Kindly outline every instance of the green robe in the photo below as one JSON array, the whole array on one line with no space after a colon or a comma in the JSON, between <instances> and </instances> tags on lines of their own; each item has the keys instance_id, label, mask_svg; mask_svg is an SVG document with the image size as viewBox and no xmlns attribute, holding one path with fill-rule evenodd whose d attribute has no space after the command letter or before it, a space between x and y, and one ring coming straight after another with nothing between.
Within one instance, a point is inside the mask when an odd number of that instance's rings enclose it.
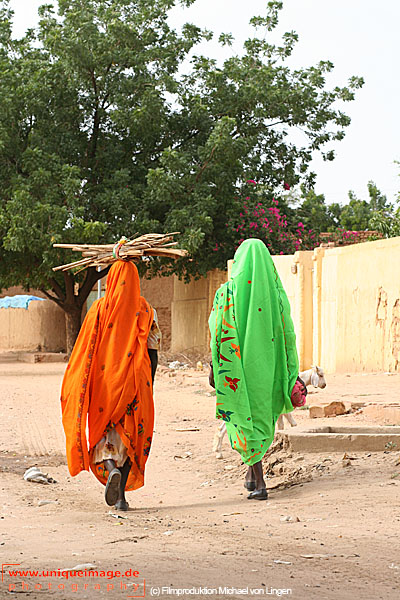
<instances>
[{"instance_id":1,"label":"green robe","mask_svg":"<svg viewBox=\"0 0 400 600\"><path fill-rule=\"evenodd\" d=\"M275 425L280 414L290 412L293 408L290 397L298 375L298 360L293 323L290 314L290 305L267 247L260 240L252 239L244 241L236 252L230 280L219 288L215 296L209 320L213 369L216 391L216 417L225 421L231 446L240 453L244 462L251 465L261 460L274 439Z\"/></svg>"}]
</instances>

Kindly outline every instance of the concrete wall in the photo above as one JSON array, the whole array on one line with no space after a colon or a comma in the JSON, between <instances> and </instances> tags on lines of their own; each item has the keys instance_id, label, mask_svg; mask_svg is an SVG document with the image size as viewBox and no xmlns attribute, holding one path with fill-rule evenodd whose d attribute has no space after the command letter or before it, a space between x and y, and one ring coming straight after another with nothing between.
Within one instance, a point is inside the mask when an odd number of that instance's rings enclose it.
<instances>
[{"instance_id":1,"label":"concrete wall","mask_svg":"<svg viewBox=\"0 0 400 600\"><path fill-rule=\"evenodd\" d=\"M300 369L307 369L313 364L319 364L328 372L377 372L381 371L400 372L400 267L400 237L362 243L339 248L318 248L311 252L298 252L290 256L272 256L291 305L291 311L295 329L300 363ZM228 261L229 270L232 261Z\"/></svg>"},{"instance_id":2,"label":"concrete wall","mask_svg":"<svg viewBox=\"0 0 400 600\"><path fill-rule=\"evenodd\" d=\"M289 299L295 328L301 369L309 368L313 364L319 364L328 372L370 372L385 371L400 372L400 241L400 237L337 248L318 248L313 252L299 252L289 256L274 256L273 259ZM225 271L212 271L204 278L185 284L174 277L141 280L142 293L157 310L164 339L163 349L175 352L195 351L201 354L209 351L208 318L215 292L228 277ZM47 301L30 303L29 309L0 309L0 350L36 350L39 346L46 351L60 351L65 349L65 314L54 303Z\"/></svg>"},{"instance_id":3,"label":"concrete wall","mask_svg":"<svg viewBox=\"0 0 400 600\"><path fill-rule=\"evenodd\" d=\"M40 350L50 352L62 352L66 349L65 312L50 300L30 302L28 309L18 308L0 308L0 350L12 351L16 350L33 351Z\"/></svg>"},{"instance_id":4,"label":"concrete wall","mask_svg":"<svg viewBox=\"0 0 400 600\"><path fill-rule=\"evenodd\" d=\"M156 309L160 327L162 334L162 351L169 351L171 348L171 341L172 319L171 314L174 290L174 276L168 277L158 277L148 280L142 278L140 282L141 288L141 293L152 306Z\"/></svg>"},{"instance_id":5,"label":"concrete wall","mask_svg":"<svg viewBox=\"0 0 400 600\"><path fill-rule=\"evenodd\" d=\"M400 371L400 237L382 240L326 250L320 250L315 261L315 277L320 280L320 335L315 340L314 355L329 372L347 372Z\"/></svg>"},{"instance_id":6,"label":"concrete wall","mask_svg":"<svg viewBox=\"0 0 400 600\"><path fill-rule=\"evenodd\" d=\"M187 285L174 276L174 290L171 315L172 315L172 341L171 350L178 352L188 351L202 353L208 352L210 339L208 325L208 319L216 290L227 280L227 272L216 270L208 273L205 279L193 280Z\"/></svg>"},{"instance_id":7,"label":"concrete wall","mask_svg":"<svg viewBox=\"0 0 400 600\"><path fill-rule=\"evenodd\" d=\"M308 369L312 365L313 357L313 284L312 280L313 270L312 251L300 251L292 255L283 256L277 255L272 257L291 306L291 316L293 321L296 334L296 341L299 359L300 370Z\"/></svg>"},{"instance_id":8,"label":"concrete wall","mask_svg":"<svg viewBox=\"0 0 400 600\"><path fill-rule=\"evenodd\" d=\"M188 284L181 281L176 276L164 277L156 277L149 280L141 279L141 293L157 311L163 337L162 350L174 352L196 352L200 354L208 352L209 348L209 340L208 317L211 310L214 296L216 291L227 279L226 271L215 270L208 273L206 278L194 279ZM97 297L97 293L93 291L93 300ZM101 286L105 288L105 278Z\"/></svg>"}]
</instances>

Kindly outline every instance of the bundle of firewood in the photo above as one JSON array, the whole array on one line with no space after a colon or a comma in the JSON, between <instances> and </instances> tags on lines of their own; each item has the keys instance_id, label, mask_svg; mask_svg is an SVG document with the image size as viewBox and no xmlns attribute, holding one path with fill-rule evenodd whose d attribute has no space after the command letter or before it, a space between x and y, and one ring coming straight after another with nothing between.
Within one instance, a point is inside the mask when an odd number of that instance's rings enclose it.
<instances>
[{"instance_id":1,"label":"bundle of firewood","mask_svg":"<svg viewBox=\"0 0 400 600\"><path fill-rule=\"evenodd\" d=\"M53 272L60 270L65 271L78 267L82 269L90 267L104 267L110 265L117 260L131 260L138 259L145 256L155 256L173 258L183 257L187 255L187 251L173 247L178 244L172 239L176 233L162 234L153 233L141 236L131 240L123 238L116 244L95 245L91 244L54 244L53 247L60 248L66 248L73 251L81 252L83 258L73 262L53 268Z\"/></svg>"}]
</instances>

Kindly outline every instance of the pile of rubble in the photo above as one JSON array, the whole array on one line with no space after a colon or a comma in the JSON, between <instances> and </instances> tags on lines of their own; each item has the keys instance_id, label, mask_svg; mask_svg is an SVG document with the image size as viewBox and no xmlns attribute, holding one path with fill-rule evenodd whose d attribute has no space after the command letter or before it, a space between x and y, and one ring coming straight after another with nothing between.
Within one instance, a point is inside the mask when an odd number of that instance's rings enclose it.
<instances>
[{"instance_id":1,"label":"pile of rubble","mask_svg":"<svg viewBox=\"0 0 400 600\"><path fill-rule=\"evenodd\" d=\"M302 484L312 481L315 476L320 476L329 473L332 467L337 463L342 463L340 459L335 460L329 457L322 457L312 453L305 456L293 453L291 448L290 441L287 437L278 433L273 443L263 458L263 468L266 479L267 489L283 489ZM235 466L225 466L226 472L222 478L233 480L237 480L244 479L247 468L247 466L239 463Z\"/></svg>"}]
</instances>

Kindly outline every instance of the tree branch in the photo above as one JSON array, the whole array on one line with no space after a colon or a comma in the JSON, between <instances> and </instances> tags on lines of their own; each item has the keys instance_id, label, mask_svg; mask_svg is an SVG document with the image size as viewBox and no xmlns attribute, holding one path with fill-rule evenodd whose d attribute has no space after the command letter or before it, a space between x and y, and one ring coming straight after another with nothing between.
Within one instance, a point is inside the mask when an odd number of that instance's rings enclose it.
<instances>
[{"instance_id":1,"label":"tree branch","mask_svg":"<svg viewBox=\"0 0 400 600\"><path fill-rule=\"evenodd\" d=\"M179 143L172 147L172 150L175 150L180 148L186 143L190 140L197 136L200 132L200 130L197 130L193 132Z\"/></svg>"},{"instance_id":2,"label":"tree branch","mask_svg":"<svg viewBox=\"0 0 400 600\"><path fill-rule=\"evenodd\" d=\"M97 83L94 70L89 70L90 75L93 87L95 98L95 103L93 119L93 127L92 134L90 140L89 146L88 153L89 158L94 158L96 154L99 129L100 124L99 111L99 101Z\"/></svg>"},{"instance_id":3,"label":"tree branch","mask_svg":"<svg viewBox=\"0 0 400 600\"><path fill-rule=\"evenodd\" d=\"M201 168L199 172L196 177L196 183L198 182L202 174L205 170L212 159L215 151L217 147L217 145L215 145L212 150L209 157L205 162Z\"/></svg>"},{"instance_id":4,"label":"tree branch","mask_svg":"<svg viewBox=\"0 0 400 600\"><path fill-rule=\"evenodd\" d=\"M100 271L98 271L93 267L87 269L85 280L79 291L78 297L80 306L82 306L92 289L95 283L106 275L110 269L111 265Z\"/></svg>"},{"instance_id":5,"label":"tree branch","mask_svg":"<svg viewBox=\"0 0 400 600\"><path fill-rule=\"evenodd\" d=\"M103 110L107 107L105 106L107 101L109 97L109 93L107 93L104 97L100 107ZM109 104L108 106L110 106Z\"/></svg>"},{"instance_id":6,"label":"tree branch","mask_svg":"<svg viewBox=\"0 0 400 600\"><path fill-rule=\"evenodd\" d=\"M64 308L63 303L62 301L49 293L45 290L43 289L39 290L50 300L54 302L59 306L62 308Z\"/></svg>"},{"instance_id":7,"label":"tree branch","mask_svg":"<svg viewBox=\"0 0 400 600\"><path fill-rule=\"evenodd\" d=\"M51 278L50 281L52 285L53 290L56 294L59 299L63 301L65 301L65 296L61 287L58 283L54 278Z\"/></svg>"}]
</instances>

